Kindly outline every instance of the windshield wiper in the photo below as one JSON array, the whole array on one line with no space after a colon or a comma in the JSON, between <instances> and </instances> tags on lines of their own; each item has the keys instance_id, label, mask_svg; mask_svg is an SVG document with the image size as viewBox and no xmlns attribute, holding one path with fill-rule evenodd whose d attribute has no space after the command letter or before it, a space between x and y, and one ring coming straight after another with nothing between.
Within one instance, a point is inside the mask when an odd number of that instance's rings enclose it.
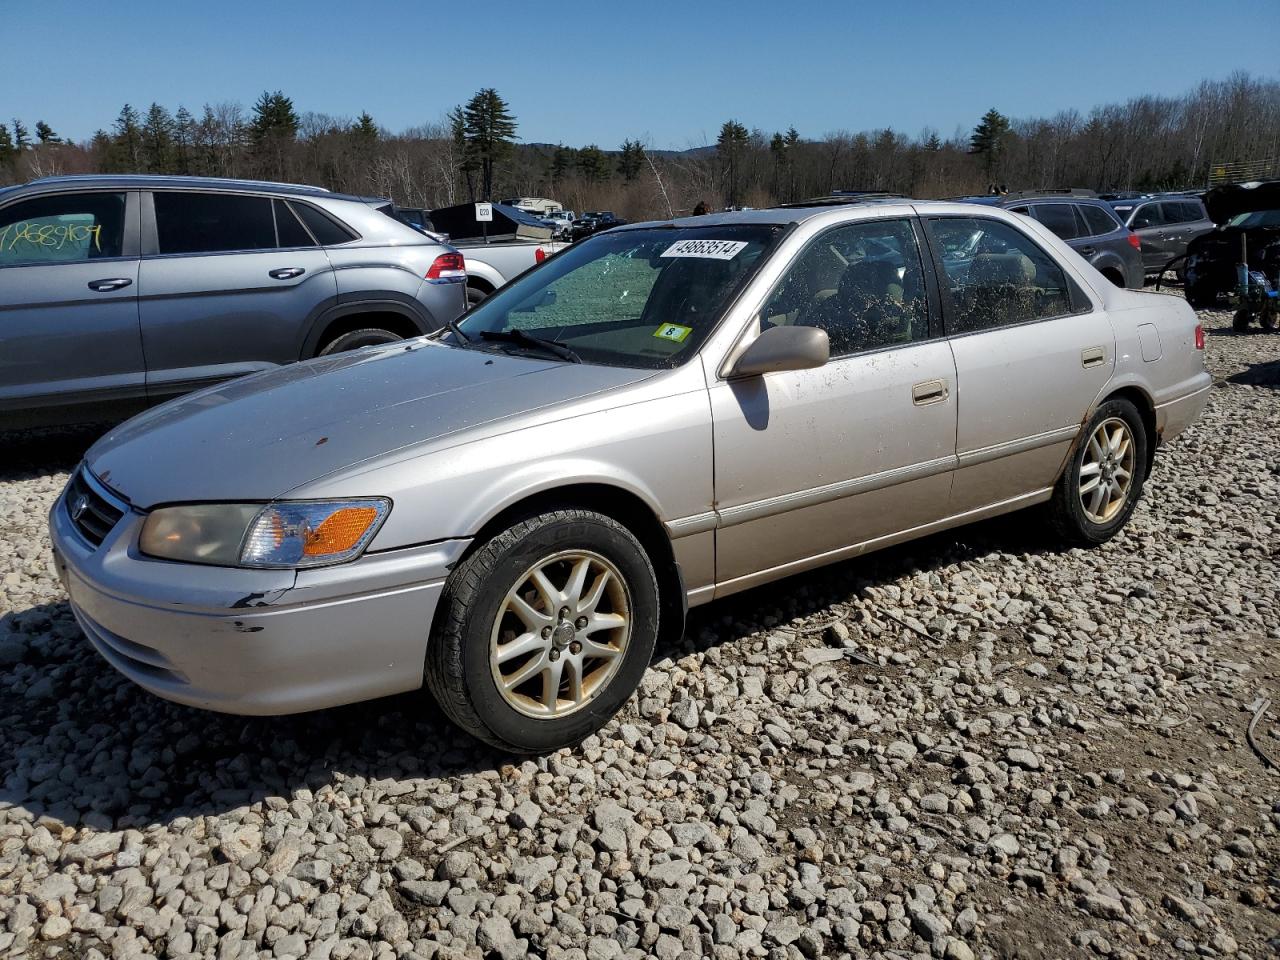
<instances>
[{"instance_id":1,"label":"windshield wiper","mask_svg":"<svg viewBox=\"0 0 1280 960\"><path fill-rule=\"evenodd\" d=\"M480 338L487 341L505 342L543 350L573 363L581 363L582 359L576 352L566 345L556 341L535 336L519 328L502 331L480 331Z\"/></svg>"},{"instance_id":2,"label":"windshield wiper","mask_svg":"<svg viewBox=\"0 0 1280 960\"><path fill-rule=\"evenodd\" d=\"M462 330L455 320L451 319L446 322L446 328L459 340L461 345L465 346L471 342L471 337L464 332Z\"/></svg>"}]
</instances>

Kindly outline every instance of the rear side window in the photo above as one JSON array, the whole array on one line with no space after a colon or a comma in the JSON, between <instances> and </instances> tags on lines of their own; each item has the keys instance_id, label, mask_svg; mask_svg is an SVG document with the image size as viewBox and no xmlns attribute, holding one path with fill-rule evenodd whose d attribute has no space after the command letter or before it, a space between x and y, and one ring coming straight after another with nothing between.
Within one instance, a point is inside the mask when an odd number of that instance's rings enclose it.
<instances>
[{"instance_id":1,"label":"rear side window","mask_svg":"<svg viewBox=\"0 0 1280 960\"><path fill-rule=\"evenodd\" d=\"M153 194L159 252L163 254L189 254L272 249L276 247L276 234L270 198L229 194L162 192Z\"/></svg>"},{"instance_id":2,"label":"rear side window","mask_svg":"<svg viewBox=\"0 0 1280 960\"><path fill-rule=\"evenodd\" d=\"M1115 218L1100 206L1089 204L1081 204L1076 207L1083 217L1086 225L1088 236L1097 236L1113 232L1122 225Z\"/></svg>"},{"instance_id":3,"label":"rear side window","mask_svg":"<svg viewBox=\"0 0 1280 960\"><path fill-rule=\"evenodd\" d=\"M278 245L282 248L314 247L316 243L290 208L288 204L276 198L273 203L278 241Z\"/></svg>"},{"instance_id":4,"label":"rear side window","mask_svg":"<svg viewBox=\"0 0 1280 960\"><path fill-rule=\"evenodd\" d=\"M1174 203L1164 203L1167 212L1173 207L1176 214L1176 222L1192 222L1208 218L1200 203L1195 201L1181 201Z\"/></svg>"},{"instance_id":5,"label":"rear side window","mask_svg":"<svg viewBox=\"0 0 1280 960\"><path fill-rule=\"evenodd\" d=\"M941 258L953 307L948 318L948 334L970 333L1072 313L1071 292L1065 273L1054 259L1026 235L1003 222L982 218L946 218L929 221Z\"/></svg>"},{"instance_id":6,"label":"rear side window","mask_svg":"<svg viewBox=\"0 0 1280 960\"><path fill-rule=\"evenodd\" d=\"M356 235L323 212L308 204L300 202L290 202L290 205L320 244L327 246L345 243L356 239Z\"/></svg>"},{"instance_id":7,"label":"rear side window","mask_svg":"<svg viewBox=\"0 0 1280 960\"><path fill-rule=\"evenodd\" d=\"M1064 241L1074 239L1082 235L1083 228L1077 219L1073 205L1068 203L1047 203L1035 205L1032 209L1035 216L1043 224Z\"/></svg>"},{"instance_id":8,"label":"rear side window","mask_svg":"<svg viewBox=\"0 0 1280 960\"><path fill-rule=\"evenodd\" d=\"M125 197L124 193L87 193L83 194L64 194L35 198L14 204L0 211L0 266L84 261L121 256L123 236Z\"/></svg>"}]
</instances>

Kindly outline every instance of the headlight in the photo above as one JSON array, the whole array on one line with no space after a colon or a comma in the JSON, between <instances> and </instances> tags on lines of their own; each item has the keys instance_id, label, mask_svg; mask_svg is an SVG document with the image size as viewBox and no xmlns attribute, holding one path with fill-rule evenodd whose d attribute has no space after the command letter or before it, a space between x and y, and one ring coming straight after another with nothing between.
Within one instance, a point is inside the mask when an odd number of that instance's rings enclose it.
<instances>
[{"instance_id":1,"label":"headlight","mask_svg":"<svg viewBox=\"0 0 1280 960\"><path fill-rule=\"evenodd\" d=\"M167 507L154 510L144 523L139 546L144 554L163 559L218 565L269 568L297 568L339 563L353 559L365 549L390 511L390 501L379 499L283 502L270 504L204 504Z\"/></svg>"}]
</instances>

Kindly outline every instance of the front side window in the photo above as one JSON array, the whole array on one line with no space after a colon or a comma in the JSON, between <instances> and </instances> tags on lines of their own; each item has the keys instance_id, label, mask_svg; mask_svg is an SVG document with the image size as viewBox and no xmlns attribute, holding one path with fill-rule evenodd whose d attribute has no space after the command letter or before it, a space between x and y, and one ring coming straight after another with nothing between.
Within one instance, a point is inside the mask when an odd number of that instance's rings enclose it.
<instances>
[{"instance_id":1,"label":"front side window","mask_svg":"<svg viewBox=\"0 0 1280 960\"><path fill-rule=\"evenodd\" d=\"M1147 203L1137 209L1130 224L1131 228L1135 230L1158 226L1166 222L1159 203Z\"/></svg>"},{"instance_id":2,"label":"front side window","mask_svg":"<svg viewBox=\"0 0 1280 960\"><path fill-rule=\"evenodd\" d=\"M674 367L693 356L718 322L727 306L753 273L783 228L773 225L734 225L677 229L663 228L614 231L600 234L553 257L543 265L502 288L458 322L471 347L572 358L591 363L646 368Z\"/></svg>"},{"instance_id":3,"label":"front side window","mask_svg":"<svg viewBox=\"0 0 1280 960\"><path fill-rule=\"evenodd\" d=\"M1070 288L1064 272L1055 260L1026 235L1004 222L980 218L943 218L929 221L940 252L953 307L949 319L948 332L954 334L974 332L1072 313Z\"/></svg>"},{"instance_id":4,"label":"front side window","mask_svg":"<svg viewBox=\"0 0 1280 960\"><path fill-rule=\"evenodd\" d=\"M1064 240L1074 239L1082 235L1082 226L1077 220L1073 205L1068 203L1046 203L1034 205L1033 211L1037 219L1059 237Z\"/></svg>"},{"instance_id":5,"label":"front side window","mask_svg":"<svg viewBox=\"0 0 1280 960\"><path fill-rule=\"evenodd\" d=\"M22 201L0 210L0 266L86 261L121 256L124 230L125 195L121 193L88 193L84 194L61 194Z\"/></svg>"},{"instance_id":6,"label":"front side window","mask_svg":"<svg viewBox=\"0 0 1280 960\"><path fill-rule=\"evenodd\" d=\"M271 199L263 197L229 194L162 192L153 194L158 245L160 254L194 254L272 249L277 245Z\"/></svg>"},{"instance_id":7,"label":"front side window","mask_svg":"<svg viewBox=\"0 0 1280 960\"><path fill-rule=\"evenodd\" d=\"M919 247L910 220L899 219L853 223L827 231L807 246L769 297L761 317L765 326L788 325L812 326L827 331L832 358L916 341L928 337L928 312Z\"/></svg>"}]
</instances>

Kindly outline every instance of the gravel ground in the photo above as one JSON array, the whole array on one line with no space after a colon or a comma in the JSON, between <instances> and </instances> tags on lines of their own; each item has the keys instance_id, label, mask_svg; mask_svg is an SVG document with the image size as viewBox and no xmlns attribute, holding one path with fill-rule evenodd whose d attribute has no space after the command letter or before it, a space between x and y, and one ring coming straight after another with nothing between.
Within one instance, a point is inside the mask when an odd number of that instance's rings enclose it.
<instances>
[{"instance_id":1,"label":"gravel ground","mask_svg":"<svg viewBox=\"0 0 1280 960\"><path fill-rule=\"evenodd\" d=\"M1231 335L1228 313L1205 314L1217 387L1203 420L1158 456L1153 478L1126 534L1098 551L1059 551L1024 515L983 524L788 581L695 611L682 644L661 650L634 703L582 748L519 764L467 741L419 698L406 697L292 718L257 720L206 714L156 700L117 676L83 641L48 566L44 515L92 435L81 431L7 437L0 461L0 765L0 956L288 958L493 957L897 957L1276 956L1280 941L1280 771L1269 772L1244 735L1261 696L1276 701L1256 729L1258 746L1280 760L1280 519L1280 335Z\"/></svg>"}]
</instances>

